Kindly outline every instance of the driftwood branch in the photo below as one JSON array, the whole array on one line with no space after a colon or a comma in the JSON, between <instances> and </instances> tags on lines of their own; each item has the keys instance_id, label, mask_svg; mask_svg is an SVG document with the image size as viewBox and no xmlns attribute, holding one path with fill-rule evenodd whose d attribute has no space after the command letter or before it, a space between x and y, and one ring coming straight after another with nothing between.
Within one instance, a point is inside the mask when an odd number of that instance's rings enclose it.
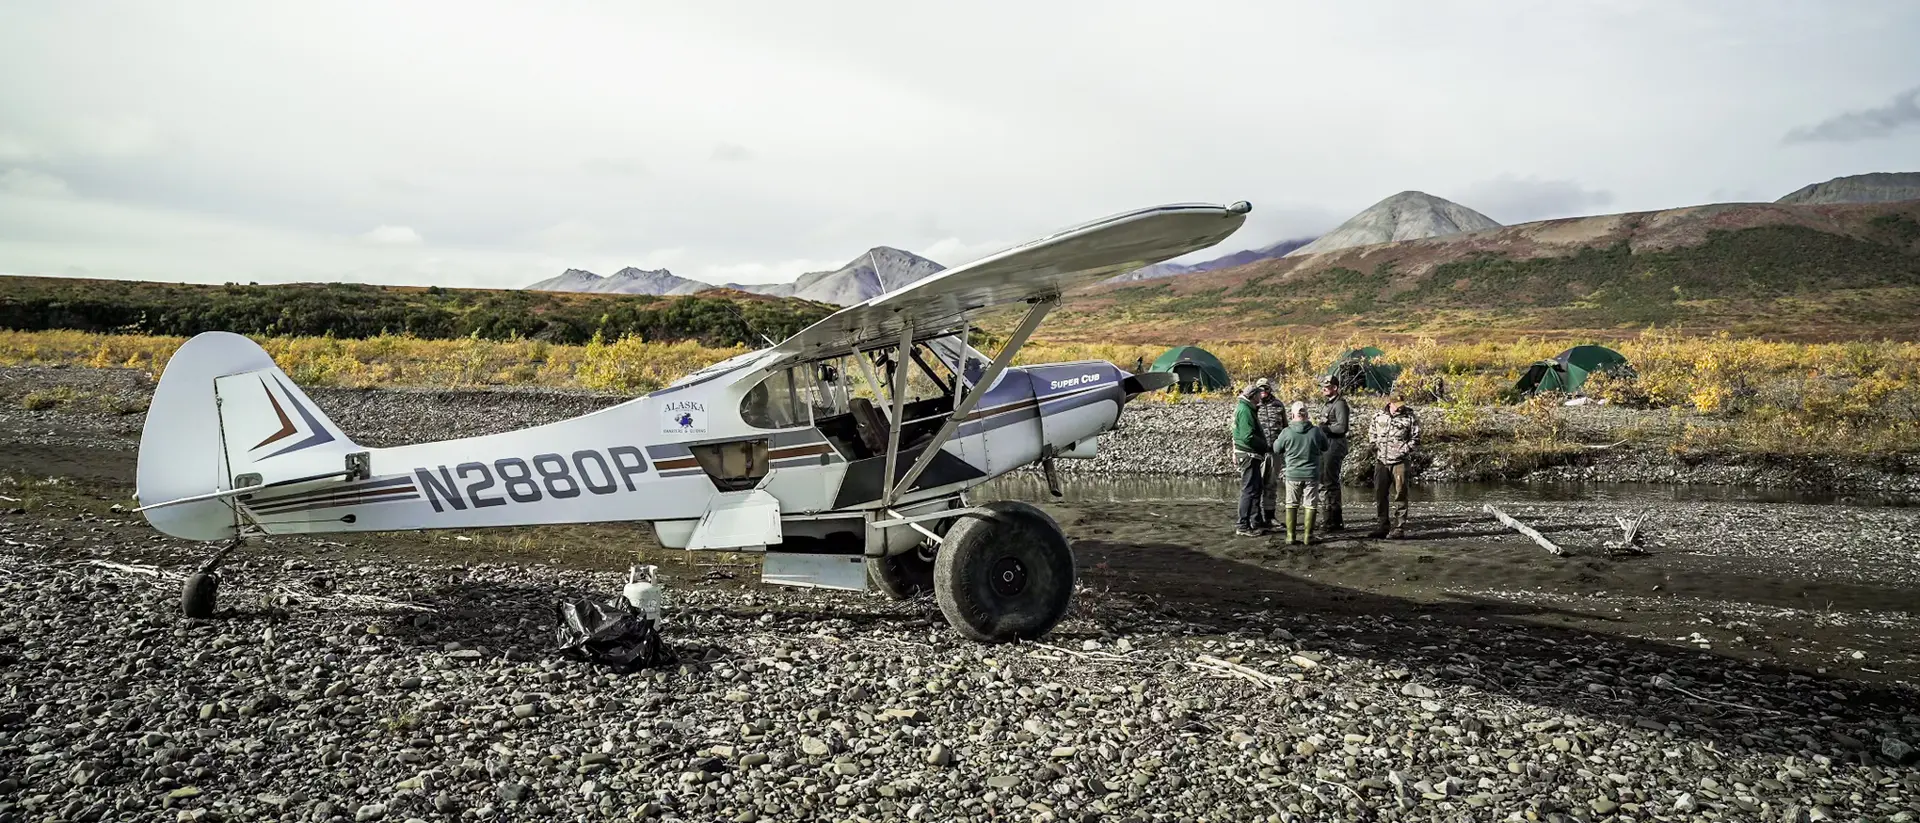
<instances>
[{"instance_id":1,"label":"driftwood branch","mask_svg":"<svg viewBox=\"0 0 1920 823\"><path fill-rule=\"evenodd\" d=\"M394 610L433 613L438 612L435 608L415 603L399 601L370 595L335 593L320 595L304 593L283 585L278 587L273 593L289 602L296 602L326 610L390 611Z\"/></svg>"},{"instance_id":2,"label":"driftwood branch","mask_svg":"<svg viewBox=\"0 0 1920 823\"><path fill-rule=\"evenodd\" d=\"M1485 504L1483 509L1502 523L1526 536L1556 556L1564 555L1565 551L1537 531L1520 522L1491 504Z\"/></svg>"},{"instance_id":3,"label":"driftwood branch","mask_svg":"<svg viewBox=\"0 0 1920 823\"><path fill-rule=\"evenodd\" d=\"M1197 659L1196 668L1202 667L1221 672L1272 688L1281 688L1291 685L1287 679L1208 655L1200 655Z\"/></svg>"},{"instance_id":4,"label":"driftwood branch","mask_svg":"<svg viewBox=\"0 0 1920 823\"><path fill-rule=\"evenodd\" d=\"M1643 511L1629 520L1627 516L1615 515L1615 521L1622 531L1622 538L1618 541L1610 541L1605 544L1607 548L1614 551L1634 553L1644 553L1645 549L1641 546L1641 527L1648 515L1647 511Z\"/></svg>"},{"instance_id":5,"label":"driftwood branch","mask_svg":"<svg viewBox=\"0 0 1920 823\"><path fill-rule=\"evenodd\" d=\"M116 562L96 559L79 562L75 565L94 567L123 573L140 575L160 580L179 581L184 580L185 576L179 573L160 569L154 566L124 564Z\"/></svg>"}]
</instances>

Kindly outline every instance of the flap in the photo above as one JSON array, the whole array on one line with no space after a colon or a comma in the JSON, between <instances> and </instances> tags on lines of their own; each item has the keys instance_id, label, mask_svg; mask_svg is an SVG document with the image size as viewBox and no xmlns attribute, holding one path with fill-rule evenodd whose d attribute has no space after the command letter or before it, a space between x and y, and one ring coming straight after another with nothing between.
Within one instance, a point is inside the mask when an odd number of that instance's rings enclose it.
<instances>
[{"instance_id":1,"label":"flap","mask_svg":"<svg viewBox=\"0 0 1920 823\"><path fill-rule=\"evenodd\" d=\"M778 544L783 541L778 500L769 492L758 488L744 491L716 493L711 499L708 509L695 528L687 544L686 549L716 549L758 547Z\"/></svg>"}]
</instances>

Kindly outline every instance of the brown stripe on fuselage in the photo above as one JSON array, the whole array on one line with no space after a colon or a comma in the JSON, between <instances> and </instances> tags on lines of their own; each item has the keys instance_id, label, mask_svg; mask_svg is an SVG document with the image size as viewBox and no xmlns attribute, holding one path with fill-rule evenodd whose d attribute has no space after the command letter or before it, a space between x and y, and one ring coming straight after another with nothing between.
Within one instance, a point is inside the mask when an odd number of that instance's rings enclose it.
<instances>
[{"instance_id":1,"label":"brown stripe on fuselage","mask_svg":"<svg viewBox=\"0 0 1920 823\"><path fill-rule=\"evenodd\" d=\"M338 483L315 489L257 500L251 506L274 505L306 501L353 491L368 491L376 489L397 487L404 485L410 487L414 481L412 475L396 475L349 483Z\"/></svg>"},{"instance_id":2,"label":"brown stripe on fuselage","mask_svg":"<svg viewBox=\"0 0 1920 823\"><path fill-rule=\"evenodd\" d=\"M331 504L336 501L395 494L415 494L419 490L412 483L407 485L385 488L350 490L339 490L327 495L303 498L298 500L281 500L256 502L244 501L249 509L262 513L275 513L297 507L315 504Z\"/></svg>"},{"instance_id":3,"label":"brown stripe on fuselage","mask_svg":"<svg viewBox=\"0 0 1920 823\"><path fill-rule=\"evenodd\" d=\"M410 487L403 489L385 490L363 493L336 500L315 501L266 511L254 510L255 515L264 518L270 518L295 513L323 509L346 507L358 505L420 499L420 494L414 489Z\"/></svg>"}]
</instances>

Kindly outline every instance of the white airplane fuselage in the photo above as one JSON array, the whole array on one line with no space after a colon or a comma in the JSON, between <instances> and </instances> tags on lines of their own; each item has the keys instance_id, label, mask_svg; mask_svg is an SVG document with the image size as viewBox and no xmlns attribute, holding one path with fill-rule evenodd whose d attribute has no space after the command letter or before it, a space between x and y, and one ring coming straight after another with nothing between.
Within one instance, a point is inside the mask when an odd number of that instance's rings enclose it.
<instances>
[{"instance_id":1,"label":"white airplane fuselage","mask_svg":"<svg viewBox=\"0 0 1920 823\"><path fill-rule=\"evenodd\" d=\"M301 491L265 491L240 498L251 518L268 533L369 531L652 520L663 544L679 548L719 496L758 488L776 499L782 519L871 512L881 506L888 455L839 432L852 431L848 416L797 415L790 425L763 428L744 420L742 405L765 374L750 365L703 380L693 379L581 417L510 432L388 448L366 448L369 478ZM1114 427L1125 401L1124 372L1104 360L1006 368L915 482L895 498L896 511L955 497L960 491L1053 454L1083 454L1098 435ZM222 413L230 456L293 420L325 417L300 407L303 397L280 394L295 415L259 414L236 419L231 407ZM718 449L752 455L747 473L729 481L701 461L722 462ZM916 419L910 402L902 427L924 433L946 421L943 412ZM922 453L908 437L895 457L896 478ZM969 348L969 378L985 360ZM270 452L283 445L269 442L257 451ZM884 414L891 411L884 400L874 404Z\"/></svg>"}]
</instances>

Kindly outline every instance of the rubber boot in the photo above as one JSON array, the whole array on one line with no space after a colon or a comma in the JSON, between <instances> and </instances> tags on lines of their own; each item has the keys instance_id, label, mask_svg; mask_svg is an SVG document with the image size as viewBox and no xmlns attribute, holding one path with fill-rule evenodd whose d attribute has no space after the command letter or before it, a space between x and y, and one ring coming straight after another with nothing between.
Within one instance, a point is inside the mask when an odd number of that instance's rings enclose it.
<instances>
[{"instance_id":1,"label":"rubber boot","mask_svg":"<svg viewBox=\"0 0 1920 823\"><path fill-rule=\"evenodd\" d=\"M1296 516L1297 508L1289 506L1285 508L1285 522L1286 544L1292 546L1295 542L1295 534Z\"/></svg>"},{"instance_id":2,"label":"rubber boot","mask_svg":"<svg viewBox=\"0 0 1920 823\"><path fill-rule=\"evenodd\" d=\"M1315 514L1315 509L1311 507L1304 508L1303 537L1303 545L1312 546L1312 537Z\"/></svg>"}]
</instances>

